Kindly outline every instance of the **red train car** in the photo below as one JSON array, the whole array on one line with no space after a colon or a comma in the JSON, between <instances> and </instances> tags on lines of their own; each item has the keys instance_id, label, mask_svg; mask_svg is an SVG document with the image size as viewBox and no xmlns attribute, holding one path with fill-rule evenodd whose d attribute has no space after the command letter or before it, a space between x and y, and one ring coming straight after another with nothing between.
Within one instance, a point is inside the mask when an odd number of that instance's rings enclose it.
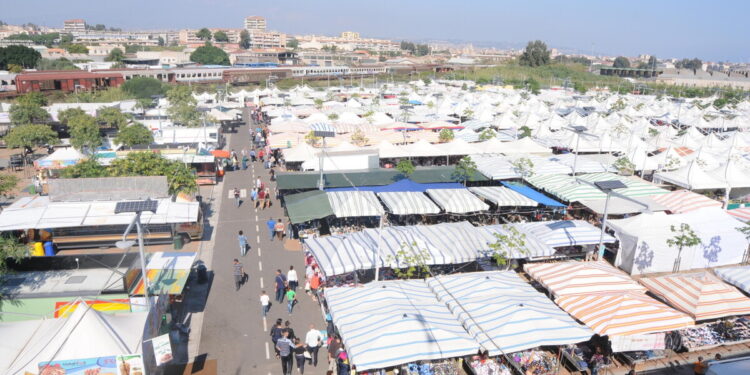
<instances>
[{"instance_id":1,"label":"red train car","mask_svg":"<svg viewBox=\"0 0 750 375\"><path fill-rule=\"evenodd\" d=\"M121 73L96 73L81 71L41 71L39 72L27 72L16 75L16 89L19 94L23 94L31 92L57 91L72 92L79 90L85 91L111 87L118 87L125 81Z\"/></svg>"}]
</instances>

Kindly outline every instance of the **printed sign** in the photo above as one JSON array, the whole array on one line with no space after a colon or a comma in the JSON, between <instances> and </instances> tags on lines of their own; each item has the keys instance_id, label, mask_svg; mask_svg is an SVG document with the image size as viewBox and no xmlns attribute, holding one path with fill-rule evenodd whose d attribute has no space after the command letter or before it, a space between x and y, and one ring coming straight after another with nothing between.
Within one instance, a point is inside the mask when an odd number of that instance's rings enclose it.
<instances>
[{"instance_id":1,"label":"printed sign","mask_svg":"<svg viewBox=\"0 0 750 375\"><path fill-rule=\"evenodd\" d=\"M151 340L152 342L154 352L154 356L157 366L170 362L173 358L169 334L165 334L160 336L155 337Z\"/></svg>"}]
</instances>

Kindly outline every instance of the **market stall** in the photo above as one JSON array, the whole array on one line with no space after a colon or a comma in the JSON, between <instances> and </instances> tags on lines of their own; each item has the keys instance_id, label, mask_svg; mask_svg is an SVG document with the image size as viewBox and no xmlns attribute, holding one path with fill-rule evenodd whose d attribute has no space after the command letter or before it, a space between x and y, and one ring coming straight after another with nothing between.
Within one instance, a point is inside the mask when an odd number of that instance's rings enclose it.
<instances>
[{"instance_id":1,"label":"market stall","mask_svg":"<svg viewBox=\"0 0 750 375\"><path fill-rule=\"evenodd\" d=\"M536 207L539 203L508 188L497 186L490 186L488 187L470 187L469 191L493 203L499 207L509 206L514 207Z\"/></svg>"},{"instance_id":2,"label":"market stall","mask_svg":"<svg viewBox=\"0 0 750 375\"><path fill-rule=\"evenodd\" d=\"M440 213L440 209L437 205L421 192L383 192L378 194L378 196L385 205L389 213L396 215L431 214L436 214Z\"/></svg>"},{"instance_id":3,"label":"market stall","mask_svg":"<svg viewBox=\"0 0 750 375\"><path fill-rule=\"evenodd\" d=\"M717 268L713 270L719 277L725 281L750 294L750 266L735 266L737 267Z\"/></svg>"},{"instance_id":4,"label":"market stall","mask_svg":"<svg viewBox=\"0 0 750 375\"><path fill-rule=\"evenodd\" d=\"M326 192L318 190L314 190L306 192L284 196L284 205L288 217L294 228L298 238L306 239L304 238L314 237L319 235L319 226L316 221L333 215L334 213Z\"/></svg>"},{"instance_id":5,"label":"market stall","mask_svg":"<svg viewBox=\"0 0 750 375\"><path fill-rule=\"evenodd\" d=\"M677 331L675 334L678 339L682 349L692 352L710 349L720 346L737 345L737 344L750 343L750 320L744 317L727 319Z\"/></svg>"},{"instance_id":6,"label":"market stall","mask_svg":"<svg viewBox=\"0 0 750 375\"><path fill-rule=\"evenodd\" d=\"M531 263L524 265L524 270L530 277L538 282L543 286L554 296L558 298L564 296L587 296L599 293L622 292L645 293L646 289L637 283L628 275L603 261L584 262L578 261L566 261L564 262L542 263Z\"/></svg>"},{"instance_id":7,"label":"market stall","mask_svg":"<svg viewBox=\"0 0 750 375\"><path fill-rule=\"evenodd\" d=\"M601 236L601 229L595 227L587 222L578 220L567 220L565 221L536 222L518 223L517 226L531 235L535 237L550 247L561 247L591 245L598 244ZM615 242L615 238L605 233L602 239L604 243L611 243Z\"/></svg>"},{"instance_id":8,"label":"market stall","mask_svg":"<svg viewBox=\"0 0 750 375\"><path fill-rule=\"evenodd\" d=\"M684 213L707 207L721 207L723 203L709 198L701 194L695 193L688 190L679 190L677 191L671 192L653 197L653 200L666 207L671 213L676 214Z\"/></svg>"},{"instance_id":9,"label":"market stall","mask_svg":"<svg viewBox=\"0 0 750 375\"><path fill-rule=\"evenodd\" d=\"M489 206L474 195L467 189L462 188L460 189L427 189L426 192L430 197L433 200L447 213L457 213L459 214L483 211L489 210Z\"/></svg>"},{"instance_id":10,"label":"market stall","mask_svg":"<svg viewBox=\"0 0 750 375\"><path fill-rule=\"evenodd\" d=\"M334 214L338 218L372 216L381 216L383 213L383 209L374 193L367 191L338 191L336 192L327 192L327 196Z\"/></svg>"}]
</instances>

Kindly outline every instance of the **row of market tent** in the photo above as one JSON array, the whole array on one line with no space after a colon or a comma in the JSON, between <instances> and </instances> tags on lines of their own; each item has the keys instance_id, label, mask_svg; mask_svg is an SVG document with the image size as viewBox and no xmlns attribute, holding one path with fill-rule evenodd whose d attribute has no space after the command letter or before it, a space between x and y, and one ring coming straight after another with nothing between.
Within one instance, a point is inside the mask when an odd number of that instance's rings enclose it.
<instances>
[{"instance_id":1,"label":"row of market tent","mask_svg":"<svg viewBox=\"0 0 750 375\"><path fill-rule=\"evenodd\" d=\"M554 300L539 292L512 271L494 271L433 276L423 280L407 280L376 282L354 287L340 287L328 289L326 295L329 310L347 348L351 360L358 370L381 369L416 361L444 359L471 355L486 349L492 357L543 346L560 346L588 341L594 334L609 337L613 351L619 352L618 343L636 338L694 327L696 322L733 316L750 314L750 299L729 282L748 292L747 285L733 279L731 275L750 271L748 266L685 274L675 274L641 279L637 282L627 275L604 262L567 262L526 264L526 274L542 285Z\"/></svg>"}]
</instances>

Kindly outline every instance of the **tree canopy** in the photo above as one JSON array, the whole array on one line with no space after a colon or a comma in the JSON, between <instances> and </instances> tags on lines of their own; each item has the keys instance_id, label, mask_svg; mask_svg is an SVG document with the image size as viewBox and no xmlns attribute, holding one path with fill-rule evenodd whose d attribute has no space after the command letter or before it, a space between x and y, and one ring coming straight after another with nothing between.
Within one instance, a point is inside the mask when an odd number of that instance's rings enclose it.
<instances>
[{"instance_id":1,"label":"tree canopy","mask_svg":"<svg viewBox=\"0 0 750 375\"><path fill-rule=\"evenodd\" d=\"M463 182L464 185L466 185L466 181L470 178L476 173L477 169L476 163L469 156L465 156L456 164L455 169L453 175L458 179Z\"/></svg>"},{"instance_id":2,"label":"tree canopy","mask_svg":"<svg viewBox=\"0 0 750 375\"><path fill-rule=\"evenodd\" d=\"M3 173L0 176L0 195L5 196L14 189L15 189L18 184L19 180L17 176L11 174Z\"/></svg>"},{"instance_id":3,"label":"tree canopy","mask_svg":"<svg viewBox=\"0 0 750 375\"><path fill-rule=\"evenodd\" d=\"M64 48L66 49L68 53L75 54L88 54L89 52L87 47L81 44L66 44Z\"/></svg>"},{"instance_id":4,"label":"tree canopy","mask_svg":"<svg viewBox=\"0 0 750 375\"><path fill-rule=\"evenodd\" d=\"M401 159L397 164L395 168L397 170L405 176L407 177L414 173L415 169L416 169L414 165L411 160L405 159Z\"/></svg>"},{"instance_id":5,"label":"tree canopy","mask_svg":"<svg viewBox=\"0 0 750 375\"><path fill-rule=\"evenodd\" d=\"M89 115L86 114L74 116L68 120L68 124L70 135L70 142L73 147L79 150L83 150L87 148L92 151L102 143L98 124L96 119Z\"/></svg>"},{"instance_id":6,"label":"tree canopy","mask_svg":"<svg viewBox=\"0 0 750 375\"><path fill-rule=\"evenodd\" d=\"M547 48L546 44L540 40L536 40L528 43L523 53L519 58L519 62L521 65L534 67L546 65L550 63L550 52Z\"/></svg>"},{"instance_id":7,"label":"tree canopy","mask_svg":"<svg viewBox=\"0 0 750 375\"><path fill-rule=\"evenodd\" d=\"M287 48L296 49L299 47L299 41L296 39L290 39L289 41L288 39L286 46Z\"/></svg>"},{"instance_id":8,"label":"tree canopy","mask_svg":"<svg viewBox=\"0 0 750 375\"><path fill-rule=\"evenodd\" d=\"M245 49L249 49L250 47L251 42L249 32L246 30L242 30L240 34L240 39L239 43L241 48Z\"/></svg>"},{"instance_id":9,"label":"tree canopy","mask_svg":"<svg viewBox=\"0 0 750 375\"><path fill-rule=\"evenodd\" d=\"M41 54L37 51L29 47L16 45L12 45L7 47L0 47L0 70L7 70L10 65L16 65L28 69L34 68L41 58Z\"/></svg>"},{"instance_id":10,"label":"tree canopy","mask_svg":"<svg viewBox=\"0 0 750 375\"><path fill-rule=\"evenodd\" d=\"M74 165L68 167L61 170L61 178L88 178L109 177L111 176L108 169L100 164L95 158L91 157L80 161Z\"/></svg>"},{"instance_id":11,"label":"tree canopy","mask_svg":"<svg viewBox=\"0 0 750 375\"><path fill-rule=\"evenodd\" d=\"M703 64L701 60L697 58L690 59L684 58L684 59L680 60L675 63L675 67L679 69L687 69L698 70L702 69L702 64Z\"/></svg>"},{"instance_id":12,"label":"tree canopy","mask_svg":"<svg viewBox=\"0 0 750 375\"><path fill-rule=\"evenodd\" d=\"M19 125L44 122L48 120L50 116L48 112L42 107L47 105L47 99L40 93L34 92L23 95L17 98L15 103L10 107L10 120L15 125Z\"/></svg>"},{"instance_id":13,"label":"tree canopy","mask_svg":"<svg viewBox=\"0 0 750 375\"><path fill-rule=\"evenodd\" d=\"M191 193L197 191L197 184L192 170L183 163L169 160L153 152L148 151L146 152L131 152L125 158L114 160L110 165L109 170L112 176L166 176L168 180L169 188L170 193Z\"/></svg>"},{"instance_id":14,"label":"tree canopy","mask_svg":"<svg viewBox=\"0 0 750 375\"><path fill-rule=\"evenodd\" d=\"M206 28L202 28L196 33L196 37L205 41L210 41L212 38L212 34L210 30Z\"/></svg>"},{"instance_id":15,"label":"tree canopy","mask_svg":"<svg viewBox=\"0 0 750 375\"><path fill-rule=\"evenodd\" d=\"M628 68L630 67L630 63L629 59L623 56L619 56L614 60L613 67L616 68Z\"/></svg>"},{"instance_id":16,"label":"tree canopy","mask_svg":"<svg viewBox=\"0 0 750 375\"><path fill-rule=\"evenodd\" d=\"M122 113L120 109L116 107L107 107L101 109L97 111L97 115L96 119L99 123L108 128L113 129L119 129L127 125L128 121L128 116Z\"/></svg>"},{"instance_id":17,"label":"tree canopy","mask_svg":"<svg viewBox=\"0 0 750 375\"><path fill-rule=\"evenodd\" d=\"M218 31L214 33L213 37L214 41L219 42L228 42L229 40L228 35L223 31Z\"/></svg>"},{"instance_id":18,"label":"tree canopy","mask_svg":"<svg viewBox=\"0 0 750 375\"><path fill-rule=\"evenodd\" d=\"M123 51L119 48L113 48L105 59L105 61L121 62L124 58L125 56Z\"/></svg>"},{"instance_id":19,"label":"tree canopy","mask_svg":"<svg viewBox=\"0 0 750 375\"><path fill-rule=\"evenodd\" d=\"M138 145L150 145L153 141L153 133L141 123L135 123L122 127L120 127L114 141L128 147L132 147Z\"/></svg>"},{"instance_id":20,"label":"tree canopy","mask_svg":"<svg viewBox=\"0 0 750 375\"><path fill-rule=\"evenodd\" d=\"M13 148L33 148L37 146L48 144L56 144L58 141L58 135L49 125L35 124L27 124L13 127L4 139L8 147Z\"/></svg>"},{"instance_id":21,"label":"tree canopy","mask_svg":"<svg viewBox=\"0 0 750 375\"><path fill-rule=\"evenodd\" d=\"M62 124L67 125L71 118L82 115L87 113L80 108L70 108L58 112L57 116L58 122Z\"/></svg>"},{"instance_id":22,"label":"tree canopy","mask_svg":"<svg viewBox=\"0 0 750 375\"><path fill-rule=\"evenodd\" d=\"M201 123L201 115L197 110L196 106L197 102L193 96L190 87L186 86L174 86L166 93L170 104L167 113L175 123L190 127L198 127Z\"/></svg>"},{"instance_id":23,"label":"tree canopy","mask_svg":"<svg viewBox=\"0 0 750 375\"><path fill-rule=\"evenodd\" d=\"M148 77L135 77L123 83L121 87L123 91L136 97L137 98L149 99L153 96L158 95L163 95L165 92L162 82L156 79Z\"/></svg>"},{"instance_id":24,"label":"tree canopy","mask_svg":"<svg viewBox=\"0 0 750 375\"><path fill-rule=\"evenodd\" d=\"M55 60L42 58L37 62L36 69L41 70L80 70L74 63L67 59L63 57Z\"/></svg>"},{"instance_id":25,"label":"tree canopy","mask_svg":"<svg viewBox=\"0 0 750 375\"><path fill-rule=\"evenodd\" d=\"M402 41L400 44L400 49L403 50L409 51L412 55L417 56L425 56L430 54L431 50L427 44L416 44L412 42Z\"/></svg>"},{"instance_id":26,"label":"tree canopy","mask_svg":"<svg viewBox=\"0 0 750 375\"><path fill-rule=\"evenodd\" d=\"M229 57L226 52L219 48L206 43L206 45L197 48L190 56L190 60L197 63L205 65L230 65Z\"/></svg>"}]
</instances>

